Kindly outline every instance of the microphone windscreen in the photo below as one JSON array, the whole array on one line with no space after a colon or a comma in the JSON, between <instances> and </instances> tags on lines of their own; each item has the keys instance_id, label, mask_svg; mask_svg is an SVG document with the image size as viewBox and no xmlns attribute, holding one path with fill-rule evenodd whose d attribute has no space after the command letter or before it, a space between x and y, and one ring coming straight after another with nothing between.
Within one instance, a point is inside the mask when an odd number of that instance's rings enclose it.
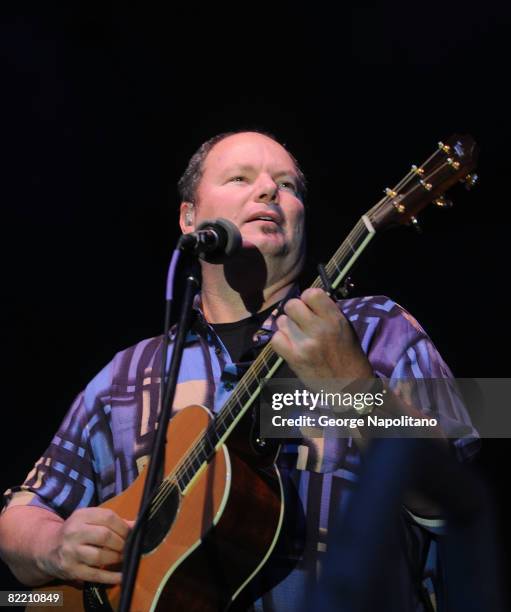
<instances>
[{"instance_id":1,"label":"microphone windscreen","mask_svg":"<svg viewBox=\"0 0 511 612\"><path fill-rule=\"evenodd\" d=\"M219 218L212 220L205 220L197 227L197 231L210 229L216 232L219 238L218 248L211 252L202 252L199 256L204 260L212 263L221 261L226 256L231 256L235 254L239 251L242 245L242 241L241 234L237 226L232 222L223 218Z\"/></svg>"}]
</instances>

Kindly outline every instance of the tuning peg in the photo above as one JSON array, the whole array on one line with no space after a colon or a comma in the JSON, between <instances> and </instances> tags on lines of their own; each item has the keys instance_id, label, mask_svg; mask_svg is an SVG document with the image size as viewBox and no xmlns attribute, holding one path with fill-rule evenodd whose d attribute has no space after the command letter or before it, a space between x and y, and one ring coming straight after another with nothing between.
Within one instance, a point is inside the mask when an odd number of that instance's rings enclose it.
<instances>
[{"instance_id":1,"label":"tuning peg","mask_svg":"<svg viewBox=\"0 0 511 612\"><path fill-rule=\"evenodd\" d=\"M452 201L447 199L443 196L442 196L434 200L434 204L440 208L446 208L444 209L450 208L454 205Z\"/></svg>"},{"instance_id":2,"label":"tuning peg","mask_svg":"<svg viewBox=\"0 0 511 612\"><path fill-rule=\"evenodd\" d=\"M460 181L464 183L467 190L471 189L476 185L479 180L479 176L476 174L468 174L465 178Z\"/></svg>"},{"instance_id":3,"label":"tuning peg","mask_svg":"<svg viewBox=\"0 0 511 612\"><path fill-rule=\"evenodd\" d=\"M388 187L383 190L386 195L391 198L396 198L398 195L398 193L390 188L389 189Z\"/></svg>"},{"instance_id":4,"label":"tuning peg","mask_svg":"<svg viewBox=\"0 0 511 612\"><path fill-rule=\"evenodd\" d=\"M455 169L453 170L458 170L460 167L460 162L453 159L454 158L449 157L448 159L447 157L447 163Z\"/></svg>"},{"instance_id":5,"label":"tuning peg","mask_svg":"<svg viewBox=\"0 0 511 612\"><path fill-rule=\"evenodd\" d=\"M422 234L422 230L416 218L412 216L410 219L410 223L413 228L415 229L418 234Z\"/></svg>"}]
</instances>

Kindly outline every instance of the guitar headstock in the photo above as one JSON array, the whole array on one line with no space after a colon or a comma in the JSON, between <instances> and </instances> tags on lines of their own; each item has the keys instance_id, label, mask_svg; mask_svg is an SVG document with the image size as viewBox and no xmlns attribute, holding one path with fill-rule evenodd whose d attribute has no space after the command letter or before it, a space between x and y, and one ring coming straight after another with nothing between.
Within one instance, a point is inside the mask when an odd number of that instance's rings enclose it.
<instances>
[{"instance_id":1,"label":"guitar headstock","mask_svg":"<svg viewBox=\"0 0 511 612\"><path fill-rule=\"evenodd\" d=\"M467 188L472 186L478 177L470 174L476 166L478 154L478 148L471 135L453 135L447 141L439 143L438 148L421 166L413 166L409 174L393 188L385 190L386 196L374 207L366 213L374 227L378 231L397 225L416 223L416 217L429 203L433 202L439 206L444 207L451 205L443 196L448 189L458 182L464 182Z\"/></svg>"}]
</instances>

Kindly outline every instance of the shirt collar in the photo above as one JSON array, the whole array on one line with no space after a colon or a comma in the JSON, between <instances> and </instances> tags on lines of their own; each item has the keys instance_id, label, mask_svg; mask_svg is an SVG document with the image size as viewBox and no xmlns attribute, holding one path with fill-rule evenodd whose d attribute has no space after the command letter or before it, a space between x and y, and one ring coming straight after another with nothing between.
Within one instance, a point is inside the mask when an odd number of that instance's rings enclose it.
<instances>
[{"instance_id":1,"label":"shirt collar","mask_svg":"<svg viewBox=\"0 0 511 612\"><path fill-rule=\"evenodd\" d=\"M278 303L253 336L254 343L256 347L266 344L276 330L276 320L280 314L279 309L285 302L300 295L300 291L298 285L294 284L290 289L287 295ZM193 305L192 323L186 339L187 343L197 339L197 333L207 337L207 332L214 333L214 331L207 321L202 310L201 295L197 294L194 298ZM171 341L175 339L177 327L177 322L171 328L169 332Z\"/></svg>"}]
</instances>

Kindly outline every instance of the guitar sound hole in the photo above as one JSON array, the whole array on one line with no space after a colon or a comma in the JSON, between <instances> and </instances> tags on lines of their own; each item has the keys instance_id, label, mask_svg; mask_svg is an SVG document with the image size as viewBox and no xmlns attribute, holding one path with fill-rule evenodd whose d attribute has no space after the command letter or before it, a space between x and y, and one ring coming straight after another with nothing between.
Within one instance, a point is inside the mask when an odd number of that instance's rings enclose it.
<instances>
[{"instance_id":1,"label":"guitar sound hole","mask_svg":"<svg viewBox=\"0 0 511 612\"><path fill-rule=\"evenodd\" d=\"M142 554L147 554L156 548L163 539L170 529L175 519L179 508L180 498L177 486L172 486L165 497L156 495L152 504L151 515L146 527L142 549Z\"/></svg>"}]
</instances>

